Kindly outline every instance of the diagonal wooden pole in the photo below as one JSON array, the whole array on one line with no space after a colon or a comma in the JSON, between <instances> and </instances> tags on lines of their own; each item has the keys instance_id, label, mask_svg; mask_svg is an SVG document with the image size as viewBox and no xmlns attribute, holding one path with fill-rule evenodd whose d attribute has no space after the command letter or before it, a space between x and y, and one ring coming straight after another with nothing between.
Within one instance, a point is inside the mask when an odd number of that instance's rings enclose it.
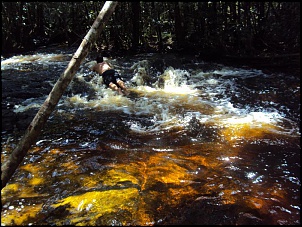
<instances>
[{"instance_id":1,"label":"diagonal wooden pole","mask_svg":"<svg viewBox=\"0 0 302 227\"><path fill-rule=\"evenodd\" d=\"M1 167L1 189L4 188L27 153L28 150L35 141L40 134L42 129L48 118L53 111L60 99L65 90L73 78L76 72L87 55L91 49L92 45L97 39L104 28L110 17L114 11L117 4L117 1L106 1L103 7L98 16L94 22L92 26L84 38L79 47L73 56L64 72L60 77L54 86L47 98L43 104L26 130L24 136L19 142L17 146L10 155L8 159Z\"/></svg>"}]
</instances>

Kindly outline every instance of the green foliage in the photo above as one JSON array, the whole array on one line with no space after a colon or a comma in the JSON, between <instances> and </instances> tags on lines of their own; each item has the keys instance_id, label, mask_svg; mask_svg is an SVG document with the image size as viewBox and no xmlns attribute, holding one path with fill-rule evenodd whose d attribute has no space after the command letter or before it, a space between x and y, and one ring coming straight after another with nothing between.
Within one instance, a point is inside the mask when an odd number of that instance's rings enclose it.
<instances>
[{"instance_id":1,"label":"green foliage","mask_svg":"<svg viewBox=\"0 0 302 227\"><path fill-rule=\"evenodd\" d=\"M300 2L217 2L119 2L113 15L110 19L96 46L103 49L128 50L140 48L140 51L159 51L163 52L178 50L191 53L208 53L254 55L265 53L294 53L299 52L300 44ZM41 45L49 45L55 43L65 44L71 46L77 46L81 41L91 26L105 2L86 1L88 2L2 2L2 53L7 53L32 50Z\"/></svg>"}]
</instances>

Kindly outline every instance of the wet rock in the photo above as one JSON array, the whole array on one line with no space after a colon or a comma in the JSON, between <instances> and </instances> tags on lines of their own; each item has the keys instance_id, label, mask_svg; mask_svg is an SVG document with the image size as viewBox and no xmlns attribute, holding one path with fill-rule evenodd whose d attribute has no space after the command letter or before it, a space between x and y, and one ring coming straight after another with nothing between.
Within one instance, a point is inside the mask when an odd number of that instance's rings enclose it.
<instances>
[{"instance_id":1,"label":"wet rock","mask_svg":"<svg viewBox=\"0 0 302 227\"><path fill-rule=\"evenodd\" d=\"M129 80L137 86L150 85L151 85L152 81L152 79L150 75L150 72L149 61L145 60L143 60L133 64L130 69L135 73L131 80Z\"/></svg>"},{"instance_id":2,"label":"wet rock","mask_svg":"<svg viewBox=\"0 0 302 227\"><path fill-rule=\"evenodd\" d=\"M37 113L38 111L38 109L34 108L27 110L23 112L17 113L16 114L16 118L15 125L17 129L21 130L25 130L29 125Z\"/></svg>"},{"instance_id":3,"label":"wet rock","mask_svg":"<svg viewBox=\"0 0 302 227\"><path fill-rule=\"evenodd\" d=\"M2 107L2 131L11 132L14 130L15 123L17 119L16 113L13 112L12 109L3 109Z\"/></svg>"},{"instance_id":4,"label":"wet rock","mask_svg":"<svg viewBox=\"0 0 302 227\"><path fill-rule=\"evenodd\" d=\"M184 206L179 206L177 212L178 214L175 213L173 217L168 215L165 219L160 225L167 225L165 224L174 225L233 225L237 222L234 217L234 210L238 209L235 205L224 206L220 206L208 204L212 199L201 199L203 200L198 200L189 205L184 203Z\"/></svg>"}]
</instances>

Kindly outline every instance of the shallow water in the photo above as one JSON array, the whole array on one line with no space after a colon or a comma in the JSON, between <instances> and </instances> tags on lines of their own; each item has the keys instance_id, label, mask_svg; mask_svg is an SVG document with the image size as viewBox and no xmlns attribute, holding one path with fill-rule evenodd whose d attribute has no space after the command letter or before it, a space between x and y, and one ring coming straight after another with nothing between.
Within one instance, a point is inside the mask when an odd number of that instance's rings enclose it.
<instances>
[{"instance_id":1,"label":"shallow water","mask_svg":"<svg viewBox=\"0 0 302 227\"><path fill-rule=\"evenodd\" d=\"M94 59L87 59L82 65L47 122L41 135L29 151L13 177L1 193L2 206L1 225L70 225L155 225L178 224L235 224L239 225L256 224L300 225L300 79L289 74L267 73L246 67L238 68L215 63L199 61L193 57L182 57L170 55L144 54L131 57L109 59L125 80L130 92L130 96L120 96L105 88L99 76L88 70L89 62ZM53 85L69 63L74 50L54 51L48 49L37 53L1 60L2 80L2 106L15 120L7 120L2 130L2 148L1 159L3 163L23 135L24 130L48 95ZM144 80L137 75L140 67L148 75ZM158 78L165 73L163 80Z\"/></svg>"}]
</instances>

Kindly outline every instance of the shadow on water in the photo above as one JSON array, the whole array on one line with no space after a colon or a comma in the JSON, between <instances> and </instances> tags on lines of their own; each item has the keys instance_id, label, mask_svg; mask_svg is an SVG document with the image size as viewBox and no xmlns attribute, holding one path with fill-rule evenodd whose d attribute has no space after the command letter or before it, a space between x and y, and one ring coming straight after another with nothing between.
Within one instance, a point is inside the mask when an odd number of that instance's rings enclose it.
<instances>
[{"instance_id":1,"label":"shadow on water","mask_svg":"<svg viewBox=\"0 0 302 227\"><path fill-rule=\"evenodd\" d=\"M125 58L109 59L125 79L131 94L127 97L118 95L104 87L100 78L88 69L89 61L84 62L49 119L36 143L30 149L8 185L2 191L1 225L121 225L222 224L237 225L258 224L299 225L300 220L300 79L284 74L265 74L260 70L229 67L219 64L202 62L192 58L181 58L171 55L144 54ZM14 148L70 59L70 52L45 52L36 55L18 56L1 60L2 80L2 147L1 160L5 161Z\"/></svg>"}]
</instances>

